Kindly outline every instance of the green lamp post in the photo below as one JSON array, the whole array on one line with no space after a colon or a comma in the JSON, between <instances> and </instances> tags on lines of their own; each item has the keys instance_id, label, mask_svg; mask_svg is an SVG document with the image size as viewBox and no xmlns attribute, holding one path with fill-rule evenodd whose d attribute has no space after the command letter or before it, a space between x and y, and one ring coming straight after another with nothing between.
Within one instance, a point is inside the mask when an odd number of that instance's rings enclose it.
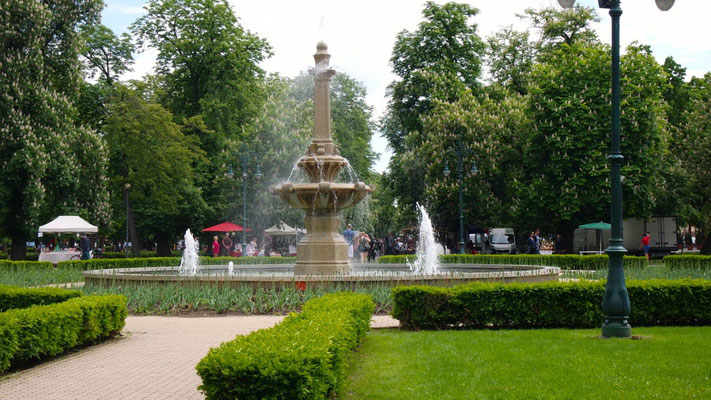
<instances>
[{"instance_id":1,"label":"green lamp post","mask_svg":"<svg viewBox=\"0 0 711 400\"><path fill-rule=\"evenodd\" d=\"M247 244L246 240L247 220L247 188L248 166L249 160L257 159L257 155L246 149L243 149L239 155L242 167L243 199L243 221L242 228L241 257L245 257ZM261 178L262 176L259 163L257 163L256 166L255 178ZM231 177L235 176L231 165L230 163L227 176Z\"/></svg>"},{"instance_id":2,"label":"green lamp post","mask_svg":"<svg viewBox=\"0 0 711 400\"><path fill-rule=\"evenodd\" d=\"M468 148L463 148L461 144L461 139L458 139L457 147L455 148L454 153L457 159L458 184L459 192L459 231L460 235L459 246L459 254L464 254L466 244L464 236L463 198L463 175L464 171L463 164L464 157L472 153L472 151ZM470 170L470 174L476 174L479 172L475 161L472 161L472 166ZM443 170L443 175L447 178L450 174L450 170L446 161L445 162L445 166Z\"/></svg>"},{"instance_id":3,"label":"green lamp post","mask_svg":"<svg viewBox=\"0 0 711 400\"><path fill-rule=\"evenodd\" d=\"M623 256L627 252L623 245L622 227L623 217L623 205L621 181L621 165L624 159L620 149L620 80L619 27L622 10L620 6L621 0L598 0L600 8L609 9L612 25L612 33L611 48L612 54L611 71L612 98L611 123L611 150L608 159L610 166L611 198L611 234L608 247L606 251L609 257L609 267L606 288L602 303L602 309L604 320L602 327L602 337L631 337L631 327L628 321L631 308L625 281L623 266L624 261ZM659 10L668 11L674 5L674 0L655 0ZM564 9L574 6L575 0L557 0Z\"/></svg>"}]
</instances>

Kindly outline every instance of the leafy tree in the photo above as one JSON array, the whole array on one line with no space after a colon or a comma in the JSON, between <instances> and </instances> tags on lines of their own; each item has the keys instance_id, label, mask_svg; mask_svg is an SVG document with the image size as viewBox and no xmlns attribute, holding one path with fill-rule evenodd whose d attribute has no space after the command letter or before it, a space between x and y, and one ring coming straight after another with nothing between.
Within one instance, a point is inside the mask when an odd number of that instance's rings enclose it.
<instances>
[{"instance_id":1,"label":"leafy tree","mask_svg":"<svg viewBox=\"0 0 711 400\"><path fill-rule=\"evenodd\" d=\"M390 98L387 113L381 124L382 131L394 153L390 163L390 172L384 176L389 191L396 194L399 216L395 217L402 224L415 223L415 203L421 201L427 184L424 174L426 168L426 158L420 155L421 147L427 137L422 125L422 118L432 111L436 101L455 102L468 90L477 93L480 87L479 79L481 72L482 57L485 51L485 44L477 34L477 25L470 20L479 10L468 5L451 2L443 5L427 2L423 11L424 20L415 32L403 31L398 34L391 59L393 71L399 78L389 86L388 93Z\"/></svg>"},{"instance_id":2,"label":"leafy tree","mask_svg":"<svg viewBox=\"0 0 711 400\"><path fill-rule=\"evenodd\" d=\"M544 56L550 51L558 47L563 44L570 46L577 43L594 43L598 42L596 33L590 26L591 22L599 22L600 19L594 9L586 6L577 5L569 9L560 10L556 8L549 7L538 10L530 8L526 9L523 14L519 15L519 18L528 19L534 29L538 30L540 34L540 38L537 44L539 53Z\"/></svg>"},{"instance_id":3,"label":"leafy tree","mask_svg":"<svg viewBox=\"0 0 711 400\"><path fill-rule=\"evenodd\" d=\"M11 258L23 259L26 252L25 242L33 237L39 224L59 214L76 213L102 225L108 222L108 206L105 188L105 175L106 161L101 136L77 123L77 111L71 103L78 98L81 67L79 60L80 41L78 27L97 23L101 5L100 1L79 2L64 0L22 2L5 0L0 2L0 7L3 11L0 27L0 130L3 139L0 143L0 163L3 173L0 179L0 236L9 236L13 243Z\"/></svg>"},{"instance_id":4,"label":"leafy tree","mask_svg":"<svg viewBox=\"0 0 711 400\"><path fill-rule=\"evenodd\" d=\"M520 32L514 31L510 26L490 36L487 41L488 45L487 58L492 81L508 89L523 95L527 93L527 88L535 57L535 49L533 45L530 41L528 32Z\"/></svg>"},{"instance_id":5,"label":"leafy tree","mask_svg":"<svg viewBox=\"0 0 711 400\"><path fill-rule=\"evenodd\" d=\"M529 135L523 158L526 177L521 183L519 192L522 201L518 216L549 232L560 232L570 238L574 228L581 223L606 219L609 215L609 168L606 158L609 148L610 126L610 63L609 48L600 44L577 43L571 46L564 44L552 52L546 62L534 67L530 101L530 110L534 127ZM663 155L666 149L663 93L665 74L651 54L648 47L631 45L621 60L621 128L622 152L625 158L621 173L625 177L623 188L626 216L646 217L650 215L656 201Z\"/></svg>"},{"instance_id":6,"label":"leafy tree","mask_svg":"<svg viewBox=\"0 0 711 400\"><path fill-rule=\"evenodd\" d=\"M111 85L122 74L130 70L133 62L132 52L134 51L134 47L128 34L124 33L120 38L116 36L112 30L102 24L95 24L93 25L83 25L81 32L84 44L81 52L85 62L85 66L89 77L93 78L98 74L98 79Z\"/></svg>"},{"instance_id":7,"label":"leafy tree","mask_svg":"<svg viewBox=\"0 0 711 400\"><path fill-rule=\"evenodd\" d=\"M134 254L139 252L139 239L148 242L157 242L159 255L169 255L170 243L182 234L186 228L196 228L210 211L202 199L198 188L194 185L191 163L196 154L201 153L173 121L173 116L160 105L146 102L136 91L119 84L116 94L108 106L109 111L104 128L111 155L111 185L114 196L113 202L117 220L122 220L125 202ZM128 201L119 194L128 195Z\"/></svg>"}]
</instances>

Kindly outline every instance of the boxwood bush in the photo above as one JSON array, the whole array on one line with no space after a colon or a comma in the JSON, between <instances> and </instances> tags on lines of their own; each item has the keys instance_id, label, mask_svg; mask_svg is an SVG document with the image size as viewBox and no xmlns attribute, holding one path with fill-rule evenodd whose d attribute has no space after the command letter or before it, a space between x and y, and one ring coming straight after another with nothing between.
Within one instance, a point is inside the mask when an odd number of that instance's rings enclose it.
<instances>
[{"instance_id":1,"label":"boxwood bush","mask_svg":"<svg viewBox=\"0 0 711 400\"><path fill-rule=\"evenodd\" d=\"M444 264L502 264L525 265L541 265L559 267L563 269L592 270L603 269L608 268L609 263L607 255L589 255L585 256L577 255L532 255L528 254L506 255L481 255L461 254L439 255L440 262ZM414 261L415 257L410 255L398 255L394 256L383 256L379 258L379 263L404 263ZM647 263L644 257L625 256L625 265L630 267L639 268L645 267Z\"/></svg>"},{"instance_id":2,"label":"boxwood bush","mask_svg":"<svg viewBox=\"0 0 711 400\"><path fill-rule=\"evenodd\" d=\"M220 347L211 349L207 356L200 361L196 368L203 382L200 388L208 399L327 399L340 389L345 379L347 363L354 349L358 346L368 329L374 306L369 295L342 292L328 295L307 302L300 314L292 314L275 327L254 332L246 336L240 336L230 342L223 343Z\"/></svg>"},{"instance_id":3,"label":"boxwood bush","mask_svg":"<svg viewBox=\"0 0 711 400\"><path fill-rule=\"evenodd\" d=\"M12 309L26 308L35 305L45 305L63 302L75 297L79 297L81 294L79 291L56 288L42 288L36 289L16 287L12 286L0 285L0 313Z\"/></svg>"},{"instance_id":4,"label":"boxwood bush","mask_svg":"<svg viewBox=\"0 0 711 400\"><path fill-rule=\"evenodd\" d=\"M400 320L402 327L408 329L445 329L453 327L476 328L587 328L600 326L602 319L601 304L606 284L599 282L549 282L534 284L515 283L511 284L487 283L474 283L448 288L421 286L401 286L393 289L393 317ZM711 282L706 280L645 280L628 282L627 287L632 307L629 323L633 326L678 326L711 324Z\"/></svg>"},{"instance_id":5,"label":"boxwood bush","mask_svg":"<svg viewBox=\"0 0 711 400\"><path fill-rule=\"evenodd\" d=\"M132 258L100 259L65 261L60 261L57 265L58 268L79 268L83 270L125 268L155 267L164 266L180 266L181 257L154 257L152 258ZM200 265L224 265L231 261L236 265L243 264L291 264L295 262L296 257L204 257L200 257Z\"/></svg>"},{"instance_id":6,"label":"boxwood bush","mask_svg":"<svg viewBox=\"0 0 711 400\"><path fill-rule=\"evenodd\" d=\"M0 373L12 366L19 366L46 357L54 356L74 347L93 342L99 339L108 337L123 328L127 314L125 297L120 295L108 295L104 296L89 296L73 298L61 303L34 306L22 309L14 309L0 313Z\"/></svg>"},{"instance_id":7,"label":"boxwood bush","mask_svg":"<svg viewBox=\"0 0 711 400\"><path fill-rule=\"evenodd\" d=\"M21 269L31 268L42 269L52 269L54 265L50 262L28 261L18 261L0 260L0 272L7 270L11 270L15 271Z\"/></svg>"},{"instance_id":8,"label":"boxwood bush","mask_svg":"<svg viewBox=\"0 0 711 400\"><path fill-rule=\"evenodd\" d=\"M670 255L663 258L664 263L671 269L701 269L706 270L711 269L711 256L703 255Z\"/></svg>"}]
</instances>

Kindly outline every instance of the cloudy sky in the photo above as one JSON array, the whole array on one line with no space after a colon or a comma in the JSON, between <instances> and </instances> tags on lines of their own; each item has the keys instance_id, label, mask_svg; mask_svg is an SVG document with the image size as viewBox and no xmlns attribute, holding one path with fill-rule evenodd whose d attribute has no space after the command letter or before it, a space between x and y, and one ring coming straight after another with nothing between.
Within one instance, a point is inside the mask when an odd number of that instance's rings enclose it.
<instances>
[{"instance_id":1,"label":"cloudy sky","mask_svg":"<svg viewBox=\"0 0 711 400\"><path fill-rule=\"evenodd\" d=\"M367 102L374 107L375 118L381 117L387 103L385 95L387 85L394 80L389 63L396 34L404 29L415 30L422 20L421 11L425 1L395 0L326 1L321 0L229 0L241 24L250 31L268 40L275 54L261 65L267 72L277 72L285 76L294 76L312 66L316 43L320 40L328 42L332 66L362 82L368 90ZM701 76L711 70L711 31L708 19L711 14L711 0L678 0L670 11L660 12L652 0L635 0L622 2L621 42L623 47L633 41L650 45L660 63L669 55L687 69L688 77ZM515 16L528 7L558 6L557 0L480 0L466 2L481 10L474 20L478 25L480 35L485 38L503 27L511 25L518 29L525 29L527 24ZM105 0L107 5L103 14L103 23L118 33L124 32L133 21L144 13L142 0ZM126 75L125 79L136 79L152 71L156 53L150 49L137 55L134 70ZM386 169L390 153L383 138L376 134L373 140L373 148L382 155L374 168L378 171ZM602 41L610 42L610 22L607 10L597 9L602 21L595 26ZM577 3L597 8L597 0L578 0Z\"/></svg>"}]
</instances>

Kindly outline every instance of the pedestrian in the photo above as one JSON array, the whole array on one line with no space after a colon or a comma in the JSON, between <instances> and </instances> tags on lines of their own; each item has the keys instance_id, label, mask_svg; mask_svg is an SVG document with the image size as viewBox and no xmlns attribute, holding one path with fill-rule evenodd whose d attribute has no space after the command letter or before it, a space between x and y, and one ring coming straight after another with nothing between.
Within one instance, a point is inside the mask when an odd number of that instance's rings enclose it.
<instances>
[{"instance_id":1,"label":"pedestrian","mask_svg":"<svg viewBox=\"0 0 711 400\"><path fill-rule=\"evenodd\" d=\"M91 242L88 238L86 234L82 234L80 242L81 255L80 259L83 260L89 260L91 257Z\"/></svg>"},{"instance_id":2,"label":"pedestrian","mask_svg":"<svg viewBox=\"0 0 711 400\"><path fill-rule=\"evenodd\" d=\"M219 255L220 249L220 245L218 241L218 236L214 236L212 246L212 257L216 257Z\"/></svg>"},{"instance_id":3,"label":"pedestrian","mask_svg":"<svg viewBox=\"0 0 711 400\"><path fill-rule=\"evenodd\" d=\"M358 246L362 264L367 262L367 257L370 244L370 240L368 236L365 232L361 232L359 240L359 246Z\"/></svg>"},{"instance_id":4,"label":"pedestrian","mask_svg":"<svg viewBox=\"0 0 711 400\"><path fill-rule=\"evenodd\" d=\"M536 229L535 232L535 239L536 247L535 254L540 254L541 245L540 230L541 229Z\"/></svg>"},{"instance_id":5,"label":"pedestrian","mask_svg":"<svg viewBox=\"0 0 711 400\"><path fill-rule=\"evenodd\" d=\"M527 253L530 254L536 254L536 245L535 232L531 231L527 241L527 245L528 249Z\"/></svg>"},{"instance_id":6,"label":"pedestrian","mask_svg":"<svg viewBox=\"0 0 711 400\"><path fill-rule=\"evenodd\" d=\"M229 256L229 253L233 245L233 243L230 237L229 238L229 233L226 233L222 240L221 254L224 256Z\"/></svg>"},{"instance_id":7,"label":"pedestrian","mask_svg":"<svg viewBox=\"0 0 711 400\"><path fill-rule=\"evenodd\" d=\"M348 224L346 229L343 233L344 238L348 247L348 256L351 260L354 256L354 246L353 242L355 234L355 233L352 229L352 225Z\"/></svg>"},{"instance_id":8,"label":"pedestrian","mask_svg":"<svg viewBox=\"0 0 711 400\"><path fill-rule=\"evenodd\" d=\"M644 251L643 252L648 262L650 261L650 252L651 248L650 241L650 237L648 232L642 234L642 237L640 249Z\"/></svg>"},{"instance_id":9,"label":"pedestrian","mask_svg":"<svg viewBox=\"0 0 711 400\"><path fill-rule=\"evenodd\" d=\"M554 250L553 254L565 254L565 250L564 245L561 234L556 234L556 238L554 244Z\"/></svg>"}]
</instances>

